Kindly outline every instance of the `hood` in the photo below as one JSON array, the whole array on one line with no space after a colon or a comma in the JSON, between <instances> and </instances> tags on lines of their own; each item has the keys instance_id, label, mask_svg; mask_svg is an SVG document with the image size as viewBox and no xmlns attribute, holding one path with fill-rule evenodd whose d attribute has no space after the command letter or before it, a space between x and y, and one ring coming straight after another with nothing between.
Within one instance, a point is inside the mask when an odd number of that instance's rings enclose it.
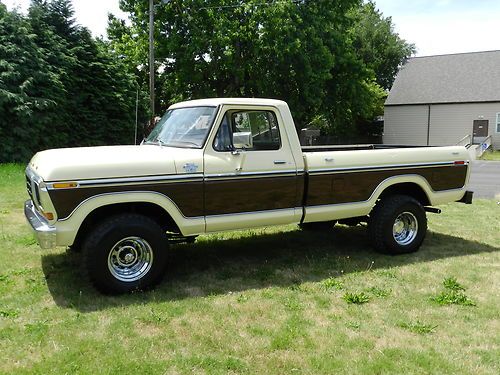
<instances>
[{"instance_id":1,"label":"hood","mask_svg":"<svg viewBox=\"0 0 500 375\"><path fill-rule=\"evenodd\" d=\"M110 178L176 174L177 170L174 159L190 160L189 154L194 156L190 159L196 159L195 154L200 153L201 150L184 149L164 147L153 145L143 145L141 146L111 146L53 149L40 152L35 155L29 163L29 167L46 182L70 180ZM180 173L186 173L181 168Z\"/></svg>"}]
</instances>

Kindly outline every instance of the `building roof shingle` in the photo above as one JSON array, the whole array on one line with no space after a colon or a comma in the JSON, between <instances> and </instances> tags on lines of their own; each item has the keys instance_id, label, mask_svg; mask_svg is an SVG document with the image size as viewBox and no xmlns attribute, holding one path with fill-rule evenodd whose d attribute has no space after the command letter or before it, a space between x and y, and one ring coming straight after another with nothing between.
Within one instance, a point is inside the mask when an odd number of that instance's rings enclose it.
<instances>
[{"instance_id":1,"label":"building roof shingle","mask_svg":"<svg viewBox=\"0 0 500 375\"><path fill-rule=\"evenodd\" d=\"M500 50L492 51L410 58L398 74L386 101L384 105L424 104L445 103L480 102L487 102L500 101Z\"/></svg>"}]
</instances>

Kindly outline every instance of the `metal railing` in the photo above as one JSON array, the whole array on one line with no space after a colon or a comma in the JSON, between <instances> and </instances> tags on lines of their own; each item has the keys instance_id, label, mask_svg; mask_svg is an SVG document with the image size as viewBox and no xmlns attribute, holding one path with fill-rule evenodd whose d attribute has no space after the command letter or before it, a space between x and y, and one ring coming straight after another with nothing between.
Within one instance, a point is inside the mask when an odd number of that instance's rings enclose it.
<instances>
[{"instance_id":1,"label":"metal railing","mask_svg":"<svg viewBox=\"0 0 500 375\"><path fill-rule=\"evenodd\" d=\"M477 158L481 157L486 150L491 147L492 143L492 137L493 136L489 135L480 143L476 149L476 156Z\"/></svg>"},{"instance_id":2,"label":"metal railing","mask_svg":"<svg viewBox=\"0 0 500 375\"><path fill-rule=\"evenodd\" d=\"M472 135L468 134L469 135L464 136L461 140L456 143L457 146L464 146L467 148L469 148L472 144Z\"/></svg>"}]
</instances>

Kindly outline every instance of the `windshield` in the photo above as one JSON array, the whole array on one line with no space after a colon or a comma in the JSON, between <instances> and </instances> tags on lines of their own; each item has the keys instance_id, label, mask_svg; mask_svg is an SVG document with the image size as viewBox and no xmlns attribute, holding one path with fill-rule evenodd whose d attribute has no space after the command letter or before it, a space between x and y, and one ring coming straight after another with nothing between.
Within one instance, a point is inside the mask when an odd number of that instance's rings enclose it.
<instances>
[{"instance_id":1,"label":"windshield","mask_svg":"<svg viewBox=\"0 0 500 375\"><path fill-rule=\"evenodd\" d=\"M157 143L163 145L174 147L189 148L202 148L216 113L216 107L191 107L189 108L181 108L168 110L158 123L154 129L146 139L145 143Z\"/></svg>"}]
</instances>

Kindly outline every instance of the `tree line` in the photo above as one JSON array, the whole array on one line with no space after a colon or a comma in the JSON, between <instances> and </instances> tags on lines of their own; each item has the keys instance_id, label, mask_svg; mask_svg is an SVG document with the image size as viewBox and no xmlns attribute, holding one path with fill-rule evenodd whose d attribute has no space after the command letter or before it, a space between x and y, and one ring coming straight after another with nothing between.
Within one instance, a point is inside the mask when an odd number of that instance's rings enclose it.
<instances>
[{"instance_id":1,"label":"tree line","mask_svg":"<svg viewBox=\"0 0 500 375\"><path fill-rule=\"evenodd\" d=\"M156 90L156 114L160 115L171 103L182 100L219 96L270 97L284 100L289 103L299 128L315 125L326 134L348 134L367 132L366 123L383 112L383 102L399 67L414 51L414 46L401 39L395 32L391 19L383 16L372 2L364 3L359 0L172 0L167 4L158 1L155 8ZM137 89L139 94L139 119L142 124L150 117L148 110L148 0L120 0L120 7L129 14L130 24L109 15L108 40L94 39L87 29L76 23L69 0L33 0L26 16L0 5L0 161L25 161L36 151L47 148L126 143L133 143Z\"/></svg>"}]
</instances>

